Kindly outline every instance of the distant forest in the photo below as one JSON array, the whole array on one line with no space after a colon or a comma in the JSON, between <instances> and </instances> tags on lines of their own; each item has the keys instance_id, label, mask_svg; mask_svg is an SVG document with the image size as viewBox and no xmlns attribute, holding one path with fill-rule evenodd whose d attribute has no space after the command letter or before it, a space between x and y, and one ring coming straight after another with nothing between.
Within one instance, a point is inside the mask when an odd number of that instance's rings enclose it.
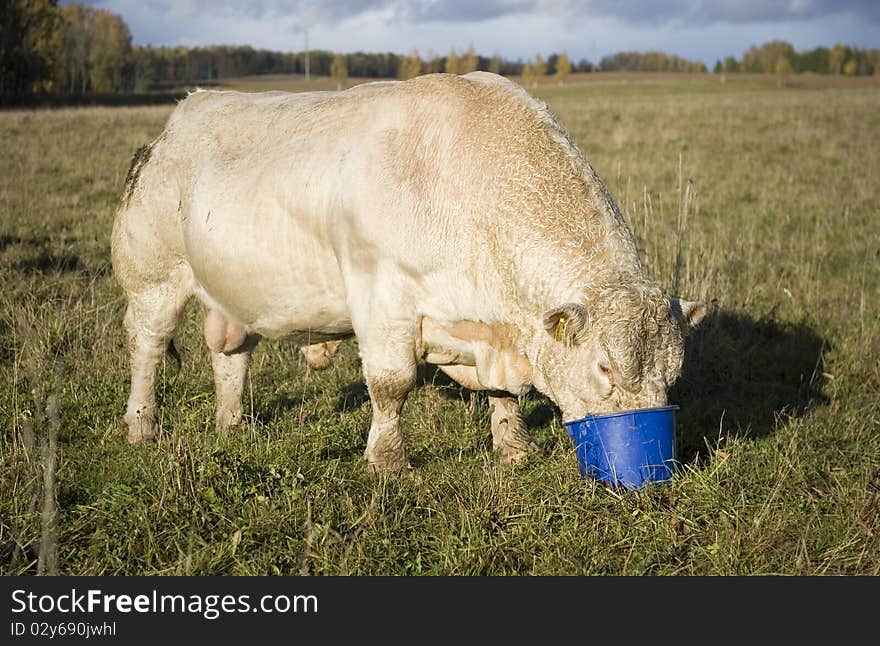
<instances>
[{"instance_id":1,"label":"distant forest","mask_svg":"<svg viewBox=\"0 0 880 646\"><path fill-rule=\"evenodd\" d=\"M472 48L459 53L454 50L444 55L414 51L408 54L359 52L343 54L320 50L305 52L277 52L244 46L176 47L133 46L130 30L121 15L75 2L59 8L56 0L0 0L0 104L12 104L40 94L80 95L91 93L143 93L172 90L188 84L218 82L226 78L263 74L306 74L306 68L314 76L338 76L340 68L347 76L365 78L407 78L424 73L445 71L459 73L480 69L513 76L525 75L533 85L545 74L563 81L570 72L618 71L706 72L706 65L660 52L623 52L604 58L596 65L586 60L571 62L565 52L526 61L478 55ZM798 52L786 41L774 41L750 48L739 60L731 56L716 62L714 73L804 73L859 75L880 74L880 50L849 47L839 44Z\"/></svg>"}]
</instances>

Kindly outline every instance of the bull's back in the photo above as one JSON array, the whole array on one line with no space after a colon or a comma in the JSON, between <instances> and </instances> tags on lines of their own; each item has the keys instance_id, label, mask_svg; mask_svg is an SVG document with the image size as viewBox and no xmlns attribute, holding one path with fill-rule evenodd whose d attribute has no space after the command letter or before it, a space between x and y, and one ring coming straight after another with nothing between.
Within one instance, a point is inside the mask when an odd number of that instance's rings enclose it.
<instances>
[{"instance_id":1,"label":"bull's back","mask_svg":"<svg viewBox=\"0 0 880 646\"><path fill-rule=\"evenodd\" d=\"M193 107L183 104L167 129L182 154L193 156L189 179L182 191L182 229L186 255L204 300L232 318L268 336L285 336L304 328L335 333L350 324L348 292L353 282L382 269L404 277L397 287L439 301L449 300L437 288L453 290L452 280L462 280L463 248L470 236L445 220L425 198L438 176L424 138L438 135L425 132L406 92L394 94L395 84L372 84L356 92L297 95L269 94L198 93L189 98L200 103ZM436 277L447 267L452 276Z\"/></svg>"}]
</instances>

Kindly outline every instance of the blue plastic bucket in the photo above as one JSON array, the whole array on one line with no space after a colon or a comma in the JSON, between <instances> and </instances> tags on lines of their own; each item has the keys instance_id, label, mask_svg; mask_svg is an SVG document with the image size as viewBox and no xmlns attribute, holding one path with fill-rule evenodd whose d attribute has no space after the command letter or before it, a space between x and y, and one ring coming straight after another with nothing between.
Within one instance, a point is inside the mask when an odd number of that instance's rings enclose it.
<instances>
[{"instance_id":1,"label":"blue plastic bucket","mask_svg":"<svg viewBox=\"0 0 880 646\"><path fill-rule=\"evenodd\" d=\"M589 477L607 482L613 486L631 490L639 488L649 483L656 484L671 480L676 459L675 412L679 406L668 406L657 408L643 409L600 415L589 415L583 419L563 423L574 444L580 472L583 478Z\"/></svg>"}]
</instances>

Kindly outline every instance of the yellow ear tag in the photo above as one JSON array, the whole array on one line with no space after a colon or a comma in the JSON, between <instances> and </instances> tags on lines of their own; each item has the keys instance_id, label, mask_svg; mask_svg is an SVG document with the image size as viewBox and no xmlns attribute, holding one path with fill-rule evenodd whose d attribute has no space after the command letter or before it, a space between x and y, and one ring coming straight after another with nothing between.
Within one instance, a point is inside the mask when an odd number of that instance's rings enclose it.
<instances>
[{"instance_id":1,"label":"yellow ear tag","mask_svg":"<svg viewBox=\"0 0 880 646\"><path fill-rule=\"evenodd\" d=\"M560 343L564 342L566 329L567 321L566 317L561 316L558 321L555 333L555 340Z\"/></svg>"}]
</instances>

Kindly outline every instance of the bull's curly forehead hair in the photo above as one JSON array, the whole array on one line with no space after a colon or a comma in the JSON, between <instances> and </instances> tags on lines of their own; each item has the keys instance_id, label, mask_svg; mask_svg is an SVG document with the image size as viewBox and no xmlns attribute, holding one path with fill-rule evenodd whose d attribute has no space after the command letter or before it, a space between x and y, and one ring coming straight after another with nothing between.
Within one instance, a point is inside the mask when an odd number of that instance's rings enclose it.
<instances>
[{"instance_id":1,"label":"bull's curly forehead hair","mask_svg":"<svg viewBox=\"0 0 880 646\"><path fill-rule=\"evenodd\" d=\"M684 346L680 329L670 313L670 302L659 285L641 276L633 274L619 274L603 282L593 308L593 320L598 329L599 342L607 354L618 384L623 388L632 392L639 392L644 378L655 371L660 371L670 383L678 376Z\"/></svg>"}]
</instances>

